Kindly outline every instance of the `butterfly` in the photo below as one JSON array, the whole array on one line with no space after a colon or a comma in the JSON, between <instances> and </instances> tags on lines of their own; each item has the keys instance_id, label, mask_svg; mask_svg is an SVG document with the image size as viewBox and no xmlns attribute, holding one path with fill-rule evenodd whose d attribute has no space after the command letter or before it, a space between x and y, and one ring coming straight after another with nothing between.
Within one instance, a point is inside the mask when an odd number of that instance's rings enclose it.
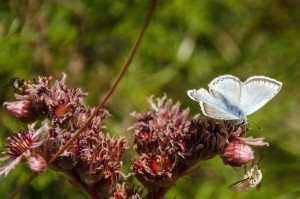
<instances>
[{"instance_id":1,"label":"butterfly","mask_svg":"<svg viewBox=\"0 0 300 199\"><path fill-rule=\"evenodd\" d=\"M252 190L255 186L258 192L259 191L261 187L261 185L260 183L262 178L262 174L260 168L259 163L262 158L263 157L261 157L257 164L252 167L244 176L244 179L235 183L231 184L228 188L230 191L234 191L245 192Z\"/></svg>"},{"instance_id":2,"label":"butterfly","mask_svg":"<svg viewBox=\"0 0 300 199\"><path fill-rule=\"evenodd\" d=\"M263 76L253 76L249 78L244 82L241 82L237 77L230 75L222 75L212 80L208 86L209 88L209 92L203 88L196 90L195 89L187 91L187 95L192 99L200 103L201 109L204 115L213 118L223 120L234 120L238 123L247 125L247 116L258 110L274 97L280 90L282 86L282 82Z\"/></svg>"}]
</instances>

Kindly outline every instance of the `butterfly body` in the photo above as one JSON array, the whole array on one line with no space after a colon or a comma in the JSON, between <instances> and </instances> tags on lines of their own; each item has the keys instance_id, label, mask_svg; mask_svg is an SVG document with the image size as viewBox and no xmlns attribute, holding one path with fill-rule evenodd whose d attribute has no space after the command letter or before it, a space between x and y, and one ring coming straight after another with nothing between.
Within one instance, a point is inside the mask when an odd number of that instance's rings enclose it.
<instances>
[{"instance_id":1,"label":"butterfly body","mask_svg":"<svg viewBox=\"0 0 300 199\"><path fill-rule=\"evenodd\" d=\"M201 109L204 115L217 119L224 120L234 120L240 123L247 124L247 115L251 114L263 106L277 94L282 87L282 83L274 79L269 78L264 76L255 76L248 78L245 82L241 82L238 78L231 75L222 75L212 80L208 87L209 87L209 91L203 88L196 90L195 89L187 91L188 96L192 99L200 103Z\"/></svg>"}]
</instances>

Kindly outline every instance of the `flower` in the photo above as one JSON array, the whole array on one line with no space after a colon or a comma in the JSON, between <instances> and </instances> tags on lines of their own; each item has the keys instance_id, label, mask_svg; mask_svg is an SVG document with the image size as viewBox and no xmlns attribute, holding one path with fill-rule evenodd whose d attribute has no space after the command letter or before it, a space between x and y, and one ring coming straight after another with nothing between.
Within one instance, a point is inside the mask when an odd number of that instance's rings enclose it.
<instances>
[{"instance_id":1,"label":"flower","mask_svg":"<svg viewBox=\"0 0 300 199\"><path fill-rule=\"evenodd\" d=\"M8 140L8 144L4 144L4 148L6 148L6 152L2 152L2 154L8 155L0 159L1 161L9 159L11 159L10 161L1 167L0 168L0 175L4 174L6 177L10 171L19 163L24 160L31 158L31 162L32 160L31 156L35 156L35 149L38 147L45 141L44 136L49 133L48 132L49 128L47 122L43 122L42 126L38 130L34 129L35 123L34 123L30 126L27 135L25 132L22 128L20 128L18 133L10 138L9 136ZM38 170L34 169L34 173ZM42 169L37 169L40 170Z\"/></svg>"}]
</instances>

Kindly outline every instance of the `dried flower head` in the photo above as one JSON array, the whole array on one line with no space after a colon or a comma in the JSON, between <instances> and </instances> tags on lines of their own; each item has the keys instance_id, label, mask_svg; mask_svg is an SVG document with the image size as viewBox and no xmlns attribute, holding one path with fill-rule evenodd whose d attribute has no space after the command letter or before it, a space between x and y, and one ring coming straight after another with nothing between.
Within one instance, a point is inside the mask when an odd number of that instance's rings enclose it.
<instances>
[{"instance_id":1,"label":"dried flower head","mask_svg":"<svg viewBox=\"0 0 300 199\"><path fill-rule=\"evenodd\" d=\"M173 143L179 137L187 132L188 132L189 122L188 120L189 108L182 110L180 108L180 103L178 102L174 105L172 105L172 100L168 99L165 103L166 96L157 99L157 106L153 101L153 95L148 100L153 110L149 110L143 113L132 113L131 115L135 117L135 124L128 129L134 129L133 135L135 139L134 141L135 143L134 147L138 153L153 153L163 151L169 151L169 153L176 153Z\"/></svg>"},{"instance_id":2,"label":"dried flower head","mask_svg":"<svg viewBox=\"0 0 300 199\"><path fill-rule=\"evenodd\" d=\"M135 173L135 175L144 186L148 189L154 189L158 187L164 187L172 185L176 180L178 176L179 169L178 168L178 161L176 156L172 156L167 154L143 154L140 158L136 158L133 163L130 164L131 168Z\"/></svg>"},{"instance_id":3,"label":"dried flower head","mask_svg":"<svg viewBox=\"0 0 300 199\"><path fill-rule=\"evenodd\" d=\"M189 128L189 132L184 135L182 139L177 141L176 143L180 155L185 163L190 163L194 164L196 162L200 160L206 160L211 158L219 154L224 148L228 139L232 133L233 127L232 123L229 121L221 121L219 122L211 118L206 117L199 119L195 120L191 120L191 123Z\"/></svg>"},{"instance_id":4,"label":"dried flower head","mask_svg":"<svg viewBox=\"0 0 300 199\"><path fill-rule=\"evenodd\" d=\"M11 160L0 168L0 175L5 174L6 177L10 171L19 163L24 160L31 158L31 156L34 156L36 148L40 146L45 140L44 139L47 134L49 130L48 124L49 123L45 122L41 125L43 126L37 130L35 128L34 130L35 123L30 126L28 131L27 133L21 128L20 128L18 133L17 134L13 136L8 138L8 143L3 145L6 150L6 152L1 153L6 155L6 156L0 159L1 161L9 159L11 159Z\"/></svg>"},{"instance_id":5,"label":"dried flower head","mask_svg":"<svg viewBox=\"0 0 300 199\"><path fill-rule=\"evenodd\" d=\"M48 113L48 117L52 119L55 123L57 123L61 125L63 124L68 126L70 121L73 122L74 115L77 113L85 110L85 106L83 102L83 96L84 98L87 94L88 93L83 93L80 88L73 88L71 89L66 86L65 85L66 77L65 73L61 81L56 81L53 86L49 87L48 92L40 94L41 98L42 98L44 103L47 107Z\"/></svg>"},{"instance_id":6,"label":"dried flower head","mask_svg":"<svg viewBox=\"0 0 300 199\"><path fill-rule=\"evenodd\" d=\"M78 157L78 163L76 166L76 170L82 181L89 184L94 183L104 178L106 179L109 177L112 183L116 183L118 179L118 173L121 166L120 160L127 146L127 142L122 137L117 139L110 138L108 134L99 133L98 136L87 138L84 140L85 144L82 148ZM84 139L83 137L78 139Z\"/></svg>"}]
</instances>

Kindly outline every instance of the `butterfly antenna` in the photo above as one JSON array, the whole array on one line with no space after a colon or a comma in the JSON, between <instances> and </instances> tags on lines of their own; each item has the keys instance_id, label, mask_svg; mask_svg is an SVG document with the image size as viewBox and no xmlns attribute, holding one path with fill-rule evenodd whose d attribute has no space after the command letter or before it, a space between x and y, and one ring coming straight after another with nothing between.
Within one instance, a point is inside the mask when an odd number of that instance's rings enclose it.
<instances>
[{"instance_id":1,"label":"butterfly antenna","mask_svg":"<svg viewBox=\"0 0 300 199\"><path fill-rule=\"evenodd\" d=\"M253 121L254 120L246 119L252 122L258 129L262 131L263 130L258 124Z\"/></svg>"}]
</instances>

